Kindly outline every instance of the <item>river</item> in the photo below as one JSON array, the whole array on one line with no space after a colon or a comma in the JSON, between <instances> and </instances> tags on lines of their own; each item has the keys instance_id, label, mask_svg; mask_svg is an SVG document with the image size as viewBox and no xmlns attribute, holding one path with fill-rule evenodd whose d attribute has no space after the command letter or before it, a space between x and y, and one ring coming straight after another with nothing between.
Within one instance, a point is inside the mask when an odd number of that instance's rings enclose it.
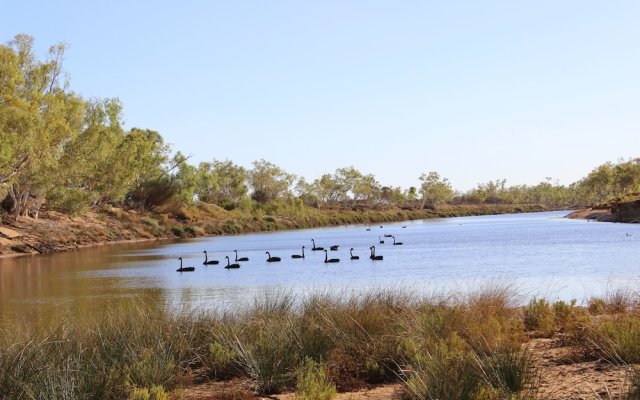
<instances>
[{"instance_id":1,"label":"river","mask_svg":"<svg viewBox=\"0 0 640 400\"><path fill-rule=\"evenodd\" d=\"M445 290L467 291L490 281L512 284L526 300L535 295L556 299L586 299L612 288L632 288L640 282L640 225L601 223L563 218L567 211L425 220L370 226L362 225L154 242L96 247L58 254L0 258L0 322L16 319L56 319L80 309L99 309L140 297L164 305L223 309L245 303L257 296L274 292L306 293L316 291L335 293L350 293L382 288L405 289L421 292L435 292ZM329 251L330 258L341 258L338 264L324 264L324 252L310 250L312 237L319 246L339 245L339 251ZM233 259L234 249L251 260L234 270L224 269L226 255ZM196 266L195 272L177 273L178 257L183 257L187 266ZM203 250L207 250L210 258L220 260L220 265L202 266ZM385 258L381 261L373 261L368 258L371 244ZM282 258L282 263L267 263L265 251ZM291 254L300 254L302 244L306 246L306 259L291 259ZM386 234L393 234L404 245L394 246ZM360 260L349 260L349 250L352 246ZM379 244L379 235L385 243Z\"/></svg>"}]
</instances>

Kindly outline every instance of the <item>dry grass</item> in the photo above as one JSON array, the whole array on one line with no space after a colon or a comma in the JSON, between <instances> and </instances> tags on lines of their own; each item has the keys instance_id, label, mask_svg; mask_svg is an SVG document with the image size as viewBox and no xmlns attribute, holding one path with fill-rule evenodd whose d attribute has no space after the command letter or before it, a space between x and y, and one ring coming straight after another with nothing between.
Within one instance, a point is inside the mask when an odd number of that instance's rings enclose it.
<instances>
[{"instance_id":1,"label":"dry grass","mask_svg":"<svg viewBox=\"0 0 640 400\"><path fill-rule=\"evenodd\" d=\"M351 390L379 383L402 382L408 397L416 399L488 399L529 398L536 395L536 375L527 341L539 324L531 321L542 315L551 326L545 327L581 347L585 351L608 362L629 365L640 361L640 318L630 310L622 314L593 316L571 303L548 303L535 298L527 308L518 307L514 288L493 284L464 295L426 297L395 291L379 291L349 296L317 294L299 298L283 293L257 298L253 305L230 313L186 311L175 313L144 303L137 303L45 328L18 326L7 328L0 336L0 398L12 399L37 398L86 398L123 399L135 393L168 392L200 382L240 379L246 381L255 393L268 394L303 387L311 388L309 393L334 385L340 390ZM632 375L629 392L636 390L636 375ZM308 369L299 368L304 361Z\"/></svg>"}]
</instances>

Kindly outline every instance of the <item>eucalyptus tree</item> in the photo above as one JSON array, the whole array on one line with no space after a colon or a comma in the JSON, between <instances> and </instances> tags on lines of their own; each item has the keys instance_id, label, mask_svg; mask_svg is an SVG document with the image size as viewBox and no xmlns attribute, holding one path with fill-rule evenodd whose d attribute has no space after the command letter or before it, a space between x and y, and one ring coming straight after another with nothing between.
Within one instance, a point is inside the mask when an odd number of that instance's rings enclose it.
<instances>
[{"instance_id":1,"label":"eucalyptus tree","mask_svg":"<svg viewBox=\"0 0 640 400\"><path fill-rule=\"evenodd\" d=\"M420 190L422 203L420 208L424 208L426 204L435 207L450 200L453 196L454 192L447 178L441 178L437 172L432 171L427 174L422 174L420 178L422 182Z\"/></svg>"},{"instance_id":2,"label":"eucalyptus tree","mask_svg":"<svg viewBox=\"0 0 640 400\"><path fill-rule=\"evenodd\" d=\"M46 196L45 185L52 171L56 171L65 143L73 139L81 128L83 120L84 101L68 89L68 82L65 78L62 64L65 48L64 43L52 46L45 61L39 61L33 53L33 38L26 35L17 35L14 40L0 47L0 144L0 183L8 194L3 203L5 207L17 217L28 214L36 216Z\"/></svg>"},{"instance_id":3,"label":"eucalyptus tree","mask_svg":"<svg viewBox=\"0 0 640 400\"><path fill-rule=\"evenodd\" d=\"M327 204L333 202L338 202L340 194L340 189L338 183L333 175L329 174L324 174L319 178L313 181L312 186L315 192L319 199L321 204Z\"/></svg>"},{"instance_id":4,"label":"eucalyptus tree","mask_svg":"<svg viewBox=\"0 0 640 400\"><path fill-rule=\"evenodd\" d=\"M616 190L618 193L623 195L628 193L640 191L640 157L626 161L621 160L615 165L614 170Z\"/></svg>"},{"instance_id":5,"label":"eucalyptus tree","mask_svg":"<svg viewBox=\"0 0 640 400\"><path fill-rule=\"evenodd\" d=\"M201 162L197 167L195 179L195 193L199 201L209 203L215 203L215 195L219 190L219 186L214 173L214 165L210 162Z\"/></svg>"},{"instance_id":6,"label":"eucalyptus tree","mask_svg":"<svg viewBox=\"0 0 640 400\"><path fill-rule=\"evenodd\" d=\"M212 200L219 205L229 204L236 206L241 200L247 196L249 190L247 183L249 176L248 171L243 167L239 166L228 160L225 161L213 160L213 180L216 185L215 189L212 195Z\"/></svg>"},{"instance_id":7,"label":"eucalyptus tree","mask_svg":"<svg viewBox=\"0 0 640 400\"><path fill-rule=\"evenodd\" d=\"M287 197L291 194L290 189L295 179L295 175L288 173L281 168L272 163L262 159L253 162L253 168L249 172L249 183L252 190L252 198L259 203L266 203L281 198Z\"/></svg>"},{"instance_id":8,"label":"eucalyptus tree","mask_svg":"<svg viewBox=\"0 0 640 400\"><path fill-rule=\"evenodd\" d=\"M365 175L359 174L354 176L354 180L352 186L353 200L354 204L358 201L363 201L369 206L371 206L380 199L382 190L381 186L372 174Z\"/></svg>"},{"instance_id":9,"label":"eucalyptus tree","mask_svg":"<svg viewBox=\"0 0 640 400\"><path fill-rule=\"evenodd\" d=\"M119 146L125 138L126 134L122 126L122 105L118 99L92 99L86 103L84 118L84 126L77 136L67 142L59 162L59 167L54 173L49 182L48 195L53 205L68 211L73 210L80 210L85 206L103 204L107 202L121 201L130 187L125 186L119 177L123 168L118 151Z\"/></svg>"},{"instance_id":10,"label":"eucalyptus tree","mask_svg":"<svg viewBox=\"0 0 640 400\"><path fill-rule=\"evenodd\" d=\"M314 185L314 184L308 182L302 177L298 179L295 187L295 191L297 192L298 196L302 201L304 205L320 208L320 198Z\"/></svg>"}]
</instances>

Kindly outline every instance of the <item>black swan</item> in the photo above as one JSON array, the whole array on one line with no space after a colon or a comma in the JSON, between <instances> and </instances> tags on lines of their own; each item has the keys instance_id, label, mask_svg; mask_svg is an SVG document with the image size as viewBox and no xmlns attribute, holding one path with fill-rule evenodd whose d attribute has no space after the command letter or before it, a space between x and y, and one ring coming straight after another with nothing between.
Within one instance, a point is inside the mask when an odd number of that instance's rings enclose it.
<instances>
[{"instance_id":1,"label":"black swan","mask_svg":"<svg viewBox=\"0 0 640 400\"><path fill-rule=\"evenodd\" d=\"M328 259L328 254L327 250L324 250L325 254L325 258L324 263L337 263L341 260L336 258Z\"/></svg>"},{"instance_id":2,"label":"black swan","mask_svg":"<svg viewBox=\"0 0 640 400\"><path fill-rule=\"evenodd\" d=\"M330 250L333 251L337 251L339 247L339 245L332 245L331 247L330 245Z\"/></svg>"},{"instance_id":3,"label":"black swan","mask_svg":"<svg viewBox=\"0 0 640 400\"><path fill-rule=\"evenodd\" d=\"M243 261L249 261L249 259L248 257L244 257L238 258L238 255L237 250L234 250L235 254L235 260L236 262Z\"/></svg>"},{"instance_id":4,"label":"black swan","mask_svg":"<svg viewBox=\"0 0 640 400\"><path fill-rule=\"evenodd\" d=\"M354 256L353 253L352 253L354 249L352 247L350 250L350 255L351 255L350 259L353 260L359 260L359 256Z\"/></svg>"},{"instance_id":5,"label":"black swan","mask_svg":"<svg viewBox=\"0 0 640 400\"><path fill-rule=\"evenodd\" d=\"M384 244L385 243L384 240L381 239L379 235L379 242L380 244Z\"/></svg>"},{"instance_id":6,"label":"black swan","mask_svg":"<svg viewBox=\"0 0 640 400\"><path fill-rule=\"evenodd\" d=\"M305 257L304 252L305 246L302 246L302 254L300 255L297 254L291 255L292 258L297 259L304 259Z\"/></svg>"},{"instance_id":7,"label":"black swan","mask_svg":"<svg viewBox=\"0 0 640 400\"><path fill-rule=\"evenodd\" d=\"M175 271L180 272L190 272L195 271L195 267L183 267L183 261L182 257L179 258L180 262L180 268Z\"/></svg>"},{"instance_id":8,"label":"black swan","mask_svg":"<svg viewBox=\"0 0 640 400\"><path fill-rule=\"evenodd\" d=\"M272 257L268 251L264 253L268 255L267 263L268 262L280 262L281 260L281 258L279 257Z\"/></svg>"},{"instance_id":9,"label":"black swan","mask_svg":"<svg viewBox=\"0 0 640 400\"><path fill-rule=\"evenodd\" d=\"M375 246L371 246L370 248L371 252L370 258L373 260L383 260L383 256L381 255L375 255Z\"/></svg>"},{"instance_id":10,"label":"black swan","mask_svg":"<svg viewBox=\"0 0 640 400\"><path fill-rule=\"evenodd\" d=\"M311 239L313 244L313 246L311 250L314 251L320 251L325 249L322 247L316 247L314 239Z\"/></svg>"},{"instance_id":11,"label":"black swan","mask_svg":"<svg viewBox=\"0 0 640 400\"><path fill-rule=\"evenodd\" d=\"M219 264L219 261L217 260L208 260L208 257L206 249L203 253L205 254L205 260L203 263L203 265L215 265Z\"/></svg>"},{"instance_id":12,"label":"black swan","mask_svg":"<svg viewBox=\"0 0 640 400\"><path fill-rule=\"evenodd\" d=\"M238 263L230 264L230 260L228 256L225 256L225 257L227 260L228 265L223 268L227 269L231 269L240 268L240 265Z\"/></svg>"},{"instance_id":13,"label":"black swan","mask_svg":"<svg viewBox=\"0 0 640 400\"><path fill-rule=\"evenodd\" d=\"M393 245L403 245L403 242L396 242L395 236L392 236L394 241L393 240Z\"/></svg>"}]
</instances>

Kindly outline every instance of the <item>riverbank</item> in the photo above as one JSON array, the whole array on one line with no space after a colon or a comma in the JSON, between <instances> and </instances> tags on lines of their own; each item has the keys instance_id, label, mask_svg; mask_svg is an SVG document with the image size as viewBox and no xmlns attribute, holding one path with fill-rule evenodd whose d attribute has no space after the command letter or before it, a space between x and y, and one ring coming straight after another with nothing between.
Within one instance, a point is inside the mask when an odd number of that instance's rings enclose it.
<instances>
[{"instance_id":1,"label":"riverbank","mask_svg":"<svg viewBox=\"0 0 640 400\"><path fill-rule=\"evenodd\" d=\"M0 256L28 254L41 254L67 251L83 247L136 241L246 233L356 224L376 224L423 219L546 211L545 207L533 205L472 205L442 206L437 209L411 210L395 208L385 208L370 210L299 208L283 210L252 212L229 211L211 204L201 204L193 207L184 207L169 213L158 213L109 207L90 211L78 216L74 216L51 211L41 212L39 220L23 217L17 222L5 215L0 226Z\"/></svg>"},{"instance_id":2,"label":"riverbank","mask_svg":"<svg viewBox=\"0 0 640 400\"><path fill-rule=\"evenodd\" d=\"M534 298L524 307L515 305L520 297L510 286L486 285L468 293L446 293L428 296L394 291L382 291L339 297L326 294L293 297L282 293L256 299L252 306L226 313L184 310L178 314L139 301L47 326L29 326L22 322L5 327L0 338L0 399L27 398L29 393L38 393L44 398L158 399L208 400L273 398L281 400L331 398L377 398L489 400L510 399L570 399L636 398L640 385L640 311L637 293L619 291L588 300L584 305Z\"/></svg>"},{"instance_id":3,"label":"riverbank","mask_svg":"<svg viewBox=\"0 0 640 400\"><path fill-rule=\"evenodd\" d=\"M589 209L579 210L568 215L567 218L593 220L603 222L636 223L640 223L640 195L635 194L625 196L613 199L603 204L595 206Z\"/></svg>"}]
</instances>

